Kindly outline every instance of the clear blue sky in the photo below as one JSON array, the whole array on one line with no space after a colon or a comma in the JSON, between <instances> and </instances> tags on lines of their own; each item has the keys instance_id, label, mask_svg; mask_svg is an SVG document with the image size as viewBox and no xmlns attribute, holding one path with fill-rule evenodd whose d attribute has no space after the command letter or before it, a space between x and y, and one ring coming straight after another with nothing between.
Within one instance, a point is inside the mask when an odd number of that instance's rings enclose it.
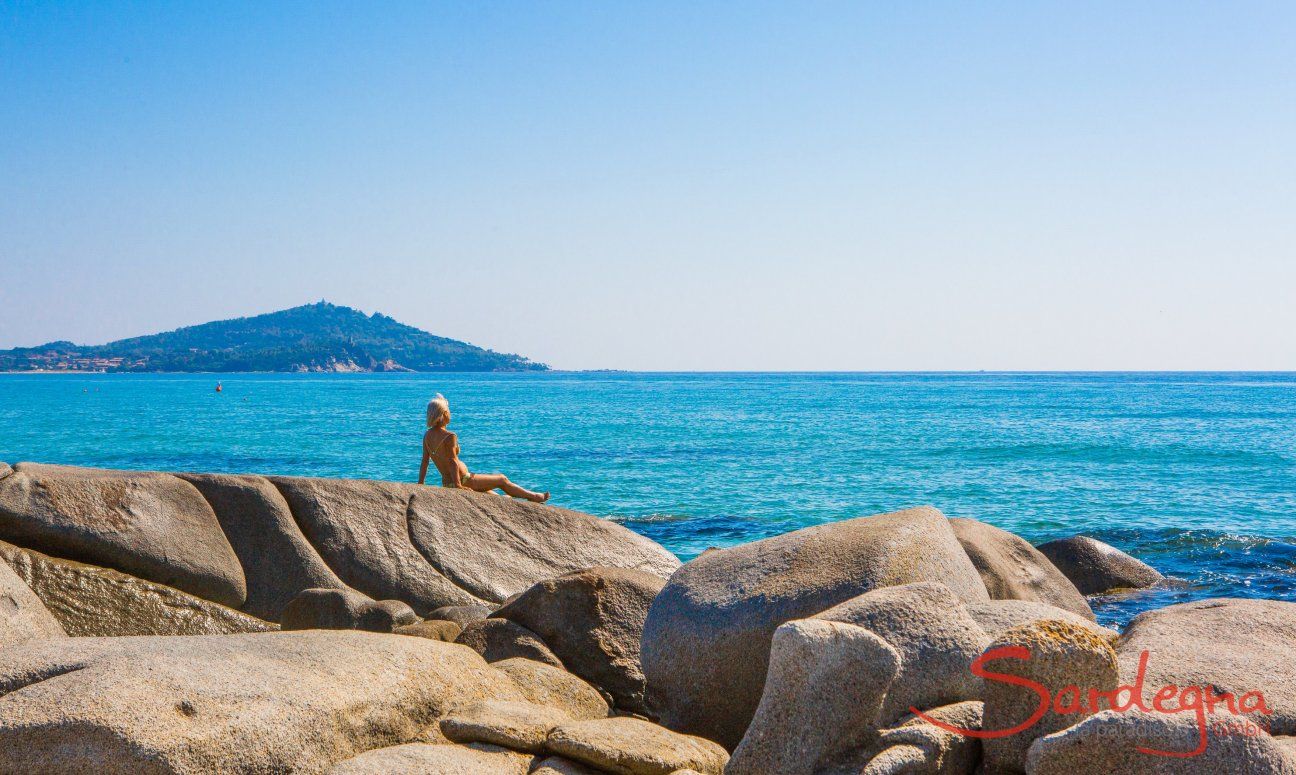
<instances>
[{"instance_id":1,"label":"clear blue sky","mask_svg":"<svg viewBox=\"0 0 1296 775\"><path fill-rule=\"evenodd\" d=\"M1296 369L1296 6L1291 3L383 3L0 3L0 348L63 339L92 343L327 298L499 350L516 351L564 368L695 369Z\"/></svg>"}]
</instances>

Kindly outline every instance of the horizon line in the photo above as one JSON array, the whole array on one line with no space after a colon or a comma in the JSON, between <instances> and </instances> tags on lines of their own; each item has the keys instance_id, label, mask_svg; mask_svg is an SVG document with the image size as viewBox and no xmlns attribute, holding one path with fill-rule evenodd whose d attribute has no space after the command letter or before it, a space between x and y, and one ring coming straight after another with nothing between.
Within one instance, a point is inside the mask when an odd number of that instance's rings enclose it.
<instances>
[{"instance_id":1,"label":"horizon line","mask_svg":"<svg viewBox=\"0 0 1296 775\"><path fill-rule=\"evenodd\" d=\"M874 370L828 369L823 370L737 369L690 370L684 369L632 369L610 368L571 369L549 368L544 370L493 371L416 371L394 372L372 371L343 372L240 371L236 372L201 371L137 371L19 370L0 371L0 375L79 375L83 376L212 375L274 375L304 377L337 376L346 377L377 376L403 378L424 375L455 375L534 376L548 374L722 374L755 375L773 374L790 375L1104 375L1131 374L1186 374L1209 375L1244 374L1253 375L1296 375L1296 369L926 369L890 369Z\"/></svg>"}]
</instances>

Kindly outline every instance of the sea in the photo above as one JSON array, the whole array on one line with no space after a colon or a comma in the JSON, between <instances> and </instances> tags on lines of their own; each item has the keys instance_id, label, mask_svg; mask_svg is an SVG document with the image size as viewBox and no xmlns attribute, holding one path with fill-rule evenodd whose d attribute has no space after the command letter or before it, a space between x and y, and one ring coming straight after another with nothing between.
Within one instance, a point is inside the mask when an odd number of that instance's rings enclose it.
<instances>
[{"instance_id":1,"label":"sea","mask_svg":"<svg viewBox=\"0 0 1296 775\"><path fill-rule=\"evenodd\" d=\"M128 469L256 473L413 481L417 475L426 401L440 392L449 398L464 460L474 472L503 472L520 485L552 492L552 503L616 520L688 560L708 548L730 546L821 523L929 504L952 516L981 519L1038 543L1075 534L1091 535L1145 560L1174 580L1157 590L1091 599L1101 622L1118 627L1143 610L1207 597L1230 596L1296 600L1296 373L682 373L552 372L511 374L0 374L0 459Z\"/></svg>"}]
</instances>

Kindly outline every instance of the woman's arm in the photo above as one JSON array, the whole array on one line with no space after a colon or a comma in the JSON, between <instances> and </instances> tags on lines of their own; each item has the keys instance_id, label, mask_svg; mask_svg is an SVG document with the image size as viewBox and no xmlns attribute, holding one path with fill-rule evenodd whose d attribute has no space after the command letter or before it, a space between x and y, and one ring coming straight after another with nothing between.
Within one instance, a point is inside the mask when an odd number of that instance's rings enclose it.
<instances>
[{"instance_id":1,"label":"woman's arm","mask_svg":"<svg viewBox=\"0 0 1296 775\"><path fill-rule=\"evenodd\" d=\"M424 448L417 482L424 485L430 456L426 449L426 445Z\"/></svg>"}]
</instances>

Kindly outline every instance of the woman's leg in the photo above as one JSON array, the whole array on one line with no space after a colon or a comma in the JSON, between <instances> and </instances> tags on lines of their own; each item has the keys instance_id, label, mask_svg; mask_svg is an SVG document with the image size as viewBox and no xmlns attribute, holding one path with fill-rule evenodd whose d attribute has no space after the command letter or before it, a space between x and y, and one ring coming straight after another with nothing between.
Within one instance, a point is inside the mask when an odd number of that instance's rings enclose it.
<instances>
[{"instance_id":1,"label":"woman's leg","mask_svg":"<svg viewBox=\"0 0 1296 775\"><path fill-rule=\"evenodd\" d=\"M500 489L510 496L526 499L538 503L546 501L550 493L539 493L527 490L513 483L503 474L472 474L466 485L471 489L478 492L488 492L494 489Z\"/></svg>"}]
</instances>

